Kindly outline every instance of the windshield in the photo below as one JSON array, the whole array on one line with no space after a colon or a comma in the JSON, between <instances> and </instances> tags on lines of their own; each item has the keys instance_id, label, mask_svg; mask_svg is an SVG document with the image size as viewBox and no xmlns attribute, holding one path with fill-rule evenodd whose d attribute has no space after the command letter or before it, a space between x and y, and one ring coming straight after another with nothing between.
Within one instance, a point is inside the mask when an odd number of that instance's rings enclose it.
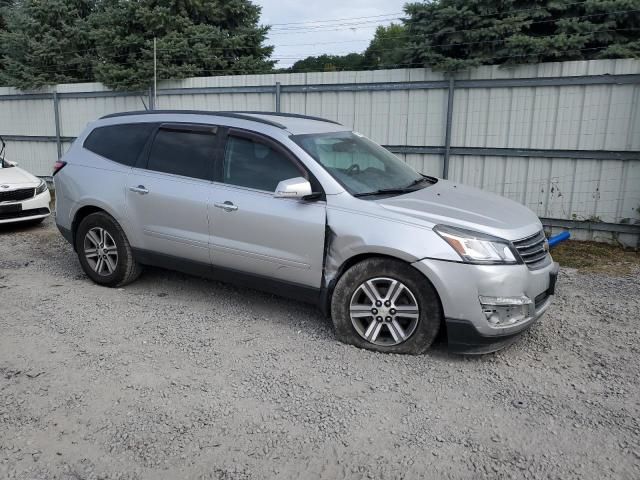
<instances>
[{"instance_id":1,"label":"windshield","mask_svg":"<svg viewBox=\"0 0 640 480\"><path fill-rule=\"evenodd\" d=\"M290 137L316 160L338 181L354 196L361 196L405 193L429 185L429 181L387 150L363 136L354 132L333 132L321 134L307 134Z\"/></svg>"}]
</instances>

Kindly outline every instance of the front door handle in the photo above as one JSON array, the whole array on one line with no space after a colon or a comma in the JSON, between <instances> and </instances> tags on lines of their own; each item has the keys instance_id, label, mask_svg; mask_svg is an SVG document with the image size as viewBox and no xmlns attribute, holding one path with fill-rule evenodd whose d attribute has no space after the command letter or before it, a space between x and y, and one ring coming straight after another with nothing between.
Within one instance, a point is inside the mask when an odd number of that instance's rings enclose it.
<instances>
[{"instance_id":1,"label":"front door handle","mask_svg":"<svg viewBox=\"0 0 640 480\"><path fill-rule=\"evenodd\" d=\"M225 201L224 203L214 203L214 207L220 208L226 211L226 212L230 212L238 210L238 207L233 204L233 203L229 201Z\"/></svg>"},{"instance_id":2,"label":"front door handle","mask_svg":"<svg viewBox=\"0 0 640 480\"><path fill-rule=\"evenodd\" d=\"M143 185L139 185L136 187L129 187L129 190L133 192L138 193L142 195L148 194L149 192L148 188L147 190Z\"/></svg>"}]
</instances>

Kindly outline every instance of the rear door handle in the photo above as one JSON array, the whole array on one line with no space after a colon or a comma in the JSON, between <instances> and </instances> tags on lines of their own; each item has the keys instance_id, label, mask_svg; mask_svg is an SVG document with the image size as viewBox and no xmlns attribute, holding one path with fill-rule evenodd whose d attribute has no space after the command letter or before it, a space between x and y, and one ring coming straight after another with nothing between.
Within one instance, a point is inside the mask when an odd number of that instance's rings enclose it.
<instances>
[{"instance_id":1,"label":"rear door handle","mask_svg":"<svg viewBox=\"0 0 640 480\"><path fill-rule=\"evenodd\" d=\"M138 193L142 195L148 194L149 192L148 188L147 190L143 185L139 185L136 187L129 187L129 190L133 192Z\"/></svg>"},{"instance_id":2,"label":"rear door handle","mask_svg":"<svg viewBox=\"0 0 640 480\"><path fill-rule=\"evenodd\" d=\"M230 212L238 210L238 207L236 206L231 202L227 201L223 203L214 203L214 207L220 208L228 212Z\"/></svg>"}]
</instances>

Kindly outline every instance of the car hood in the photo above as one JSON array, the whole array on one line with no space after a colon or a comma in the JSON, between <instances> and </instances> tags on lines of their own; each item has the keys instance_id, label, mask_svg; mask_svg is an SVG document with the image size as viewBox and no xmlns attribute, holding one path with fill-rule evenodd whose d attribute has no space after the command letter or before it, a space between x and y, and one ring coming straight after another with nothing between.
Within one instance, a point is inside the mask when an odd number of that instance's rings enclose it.
<instances>
[{"instance_id":1,"label":"car hood","mask_svg":"<svg viewBox=\"0 0 640 480\"><path fill-rule=\"evenodd\" d=\"M495 194L445 180L439 180L435 184L419 190L398 196L381 199L376 202L383 208L405 216L435 224L441 224L478 231L509 240L516 240L536 233L542 229L541 221L531 210L516 202Z\"/></svg>"},{"instance_id":2,"label":"car hood","mask_svg":"<svg viewBox=\"0 0 640 480\"><path fill-rule=\"evenodd\" d=\"M2 185L9 185L9 188L29 186L37 186L39 183L39 179L33 175L18 167L11 167L9 168L0 168L0 191L3 190Z\"/></svg>"}]
</instances>

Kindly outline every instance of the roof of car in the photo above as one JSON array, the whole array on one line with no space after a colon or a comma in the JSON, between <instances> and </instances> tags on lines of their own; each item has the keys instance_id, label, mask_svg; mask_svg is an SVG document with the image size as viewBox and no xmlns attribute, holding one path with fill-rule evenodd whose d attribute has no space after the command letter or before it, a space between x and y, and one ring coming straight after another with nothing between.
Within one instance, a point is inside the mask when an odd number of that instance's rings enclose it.
<instances>
[{"instance_id":1,"label":"roof of car","mask_svg":"<svg viewBox=\"0 0 640 480\"><path fill-rule=\"evenodd\" d=\"M233 118L246 120L268 125L285 130L294 135L312 133L321 133L347 130L347 128L335 121L318 117L297 114L276 112L248 111L211 111L189 110L146 110L144 111L135 111L116 113L100 117L104 119L131 116L171 115L173 117L180 114L189 115L202 115Z\"/></svg>"}]
</instances>

